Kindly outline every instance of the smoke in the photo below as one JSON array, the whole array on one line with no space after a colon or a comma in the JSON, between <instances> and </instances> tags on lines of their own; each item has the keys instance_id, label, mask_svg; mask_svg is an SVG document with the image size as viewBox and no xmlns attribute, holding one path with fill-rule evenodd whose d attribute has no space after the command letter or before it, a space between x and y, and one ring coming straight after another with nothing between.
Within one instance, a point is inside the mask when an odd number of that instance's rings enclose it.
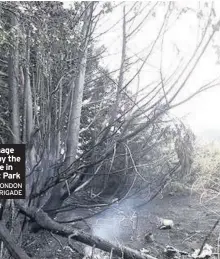
<instances>
[{"instance_id":1,"label":"smoke","mask_svg":"<svg viewBox=\"0 0 220 259\"><path fill-rule=\"evenodd\" d=\"M134 209L135 200L127 200L113 205L106 211L99 215L99 217L96 217L91 227L92 231L92 234L112 243L118 243L122 238L122 236L127 236L131 237L131 236L136 229L137 227L137 215Z\"/></svg>"}]
</instances>

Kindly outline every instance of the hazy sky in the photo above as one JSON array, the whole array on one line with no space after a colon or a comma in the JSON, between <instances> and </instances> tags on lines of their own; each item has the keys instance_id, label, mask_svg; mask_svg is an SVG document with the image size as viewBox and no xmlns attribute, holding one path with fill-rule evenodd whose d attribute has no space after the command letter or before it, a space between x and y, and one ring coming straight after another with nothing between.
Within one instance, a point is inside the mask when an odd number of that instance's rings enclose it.
<instances>
[{"instance_id":1,"label":"hazy sky","mask_svg":"<svg viewBox=\"0 0 220 259\"><path fill-rule=\"evenodd\" d=\"M184 1L184 3L178 2L178 7L189 7L194 9L203 11L203 18L199 20L195 11L190 10L175 22L174 18L169 30L165 35L163 51L163 66L164 74L169 73L169 71L173 71L181 59L187 61L198 43L201 36L201 29L210 11L210 2L208 7L204 7L204 3ZM220 136L220 120L219 116L220 108L220 85L196 97L182 106L172 110L173 114L184 119L185 122L189 124L195 133L201 134L205 131L212 130L219 130ZM192 76L188 82L185 90L181 93L180 97L184 98L209 81L220 76L220 66L217 62L217 55L213 46L220 41L220 32L218 32L215 38L211 43L198 65ZM159 8L156 13L156 17L152 16L146 23L138 34L128 44L128 55L138 53L149 45L150 41L155 38L157 31L163 19L164 15L163 8ZM109 56L105 58L104 64L111 69L115 69L116 66L119 66L121 46L121 21L114 28L100 39L102 44L107 47ZM160 52L157 48L155 55L150 59L141 76L141 84L146 84L150 79L158 77L158 70L161 57ZM118 7L101 25L98 31L104 31L113 24L117 23L122 15L122 7ZM220 12L220 4L215 2L216 17ZM144 51L137 55L141 57L148 53ZM127 9L133 2L127 3Z\"/></svg>"},{"instance_id":2,"label":"hazy sky","mask_svg":"<svg viewBox=\"0 0 220 259\"><path fill-rule=\"evenodd\" d=\"M195 49L201 36L201 28L203 28L210 11L211 2L208 2L209 6L205 6L205 2L189 1L175 1L179 8L187 7L191 9L177 20L173 16L168 31L165 35L163 46L162 64L164 75L168 74L176 68L181 60L187 61ZM178 117L183 119L192 128L195 133L202 135L203 133L211 130L220 133L220 86L219 86L201 94L185 104L171 111L171 113ZM107 51L104 55L103 65L109 68L110 71L119 68L120 63L122 20L122 5L115 9L114 8L113 12L103 18L96 31L98 36L99 32L110 31L97 38L97 45L105 45ZM196 69L188 82L186 87L179 97L184 98L209 81L220 76L220 66L217 62L217 55L213 45L220 43L220 32L218 32L200 61ZM164 8L157 8L155 14L150 17L137 35L128 42L128 56L137 54L138 58L144 58L147 52L149 44L154 40L160 27L164 17ZM161 50L158 44L155 53L147 63L140 77L140 85L143 86L154 79L158 78L158 74L161 58ZM220 3L216 0L214 7L216 14L216 21L220 14ZM135 3L130 1L125 3L127 10ZM199 20L197 16L201 9L203 13L203 17ZM138 68L134 66L130 73L135 73ZM139 21L146 15L145 11L141 17L140 15ZM65 6L72 2L67 1ZM131 86L136 89L135 83ZM151 7L157 2L153 1ZM142 2L143 6L148 2ZM120 3L120 0L115 3Z\"/></svg>"}]
</instances>

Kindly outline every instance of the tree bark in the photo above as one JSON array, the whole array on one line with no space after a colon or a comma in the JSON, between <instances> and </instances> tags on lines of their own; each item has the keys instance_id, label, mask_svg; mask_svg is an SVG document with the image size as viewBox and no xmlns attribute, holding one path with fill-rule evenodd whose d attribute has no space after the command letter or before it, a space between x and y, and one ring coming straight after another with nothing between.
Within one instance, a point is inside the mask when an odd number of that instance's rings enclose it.
<instances>
[{"instance_id":1,"label":"tree bark","mask_svg":"<svg viewBox=\"0 0 220 259\"><path fill-rule=\"evenodd\" d=\"M82 37L83 43L81 47L82 51L79 60L79 68L78 75L75 80L72 81L72 91L71 106L70 110L68 130L67 137L67 142L66 144L67 148L66 157L64 163L64 169L68 168L75 160L76 155L77 151L79 134L82 103L83 93L84 88L86 67L89 36L91 25L91 20L93 9L93 3L88 2L88 5L90 5L86 10L84 17L84 21L82 29ZM43 207L44 211L48 211L48 215L52 218L56 217L56 209L60 208L66 195L66 191L65 191L63 183L58 183L52 190L50 197ZM74 179L76 179L76 186L81 178L81 175L80 175ZM39 230L35 225L35 231Z\"/></svg>"},{"instance_id":2,"label":"tree bark","mask_svg":"<svg viewBox=\"0 0 220 259\"><path fill-rule=\"evenodd\" d=\"M75 160L76 155L77 151L79 134L82 104L84 86L85 80L85 76L87 60L88 45L89 37L88 35L90 31L91 23L91 19L93 8L93 4L89 3L91 6L86 11L84 18L84 22L81 35L84 43L81 45L82 53L80 54L80 58L78 75L75 81L72 81L72 95L70 112L68 129L67 138L67 144L66 142L67 149L65 161L65 166L67 167L71 165Z\"/></svg>"},{"instance_id":3,"label":"tree bark","mask_svg":"<svg viewBox=\"0 0 220 259\"><path fill-rule=\"evenodd\" d=\"M56 159L59 160L60 158L61 138L61 129L60 131L61 125L60 126L61 122L62 106L63 84L62 79L61 79L59 91L59 103L58 107L57 124L57 133L56 154Z\"/></svg>"},{"instance_id":4,"label":"tree bark","mask_svg":"<svg viewBox=\"0 0 220 259\"><path fill-rule=\"evenodd\" d=\"M10 48L9 53L8 65L9 83L9 97L11 113L11 121L12 139L12 143L16 144L20 143L20 126L19 107L18 86L18 66L19 61L18 44L19 40L18 39L18 23L16 15L12 12L10 12L11 34L12 39Z\"/></svg>"},{"instance_id":5,"label":"tree bark","mask_svg":"<svg viewBox=\"0 0 220 259\"><path fill-rule=\"evenodd\" d=\"M30 33L28 29L26 35L25 53L25 57L24 76L24 93L23 118L23 122L25 125L23 127L23 140L28 144L27 147L27 166L30 172L32 170L36 162L35 157L35 150L33 141L34 141L31 137L33 130L34 126L33 115L33 107L32 92L30 80L30 68L29 70L30 62ZM32 186L33 185L35 181L34 176L35 178L35 174L33 174L27 178L27 197L30 194Z\"/></svg>"}]
</instances>

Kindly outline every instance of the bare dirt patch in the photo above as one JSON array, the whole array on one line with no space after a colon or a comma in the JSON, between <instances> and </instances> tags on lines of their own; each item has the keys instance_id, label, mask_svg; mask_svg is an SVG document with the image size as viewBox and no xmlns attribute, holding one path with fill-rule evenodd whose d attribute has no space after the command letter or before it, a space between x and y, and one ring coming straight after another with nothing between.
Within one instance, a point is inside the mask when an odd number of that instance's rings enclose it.
<instances>
[{"instance_id":1,"label":"bare dirt patch","mask_svg":"<svg viewBox=\"0 0 220 259\"><path fill-rule=\"evenodd\" d=\"M143 207L139 213L138 222L138 237L132 241L128 240L128 236L123 238L124 243L134 248L139 249L143 247L147 248L153 254L159 258L163 250L166 245L174 246L174 247L191 253L195 249L200 248L205 238L220 215L220 199L218 198L210 200L205 199L201 202L200 196L194 195L192 196L167 196L162 199L156 198L150 203ZM158 218L172 219L175 224L174 228L165 230L160 230L158 227ZM218 225L207 242L214 247L215 252L217 252L218 237L220 229ZM155 241L149 244L144 241L144 235L148 232L153 233Z\"/></svg>"}]
</instances>

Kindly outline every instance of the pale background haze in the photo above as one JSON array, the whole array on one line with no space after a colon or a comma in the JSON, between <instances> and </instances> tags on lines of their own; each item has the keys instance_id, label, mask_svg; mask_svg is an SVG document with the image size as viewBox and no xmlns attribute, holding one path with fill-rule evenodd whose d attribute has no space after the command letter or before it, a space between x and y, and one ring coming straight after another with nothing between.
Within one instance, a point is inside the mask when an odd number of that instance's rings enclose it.
<instances>
[{"instance_id":1,"label":"pale background haze","mask_svg":"<svg viewBox=\"0 0 220 259\"><path fill-rule=\"evenodd\" d=\"M210 9L211 1L206 9L204 6L205 2L189 1L175 1L177 7L182 8L186 7L191 9L177 20L175 14L164 39L163 50L162 65L164 76L168 73L176 68L181 60L187 62L190 56L195 49L201 36L201 29L207 20ZM198 136L211 140L215 139L220 140L220 85L195 97L185 104L171 111L172 114L182 119L185 123L189 125ZM97 44L105 46L107 50L104 56L103 66L106 66L110 71L119 68L120 62L121 44L122 10L123 2L117 8L113 10L113 15L105 16L105 20L100 23L96 31L97 35ZM180 96L182 98L186 97L200 87L211 80L220 77L220 64L218 64L218 58L216 50L213 46L220 43L220 32L218 32L206 51L199 63L197 67ZM148 19L138 34L128 42L128 51L127 56L138 56L140 59L145 57L150 44L155 38L162 21L164 17L164 11L167 6L157 8L155 15ZM159 69L161 60L161 50L159 44L157 50L153 56L147 63L140 76L140 85L143 86L154 79L158 78ZM220 12L220 3L215 0L214 7L216 14L216 22ZM203 10L204 19L198 20L197 14L199 10ZM135 2L125 2L127 10ZM131 87L135 91L138 84L134 82ZM130 72L131 76L136 72L134 67ZM109 30L105 35L99 36L99 34ZM152 7L157 1L150 2ZM67 6L72 2L63 3ZM118 0L116 4L121 3Z\"/></svg>"}]
</instances>

